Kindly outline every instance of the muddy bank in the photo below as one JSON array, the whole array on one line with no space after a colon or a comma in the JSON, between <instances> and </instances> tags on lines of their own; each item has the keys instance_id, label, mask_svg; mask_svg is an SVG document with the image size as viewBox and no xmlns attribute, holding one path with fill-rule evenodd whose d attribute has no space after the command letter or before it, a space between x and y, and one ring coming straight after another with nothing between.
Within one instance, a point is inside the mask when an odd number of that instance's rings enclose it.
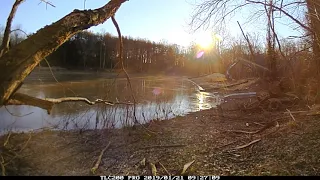
<instances>
[{"instance_id":1,"label":"muddy bank","mask_svg":"<svg viewBox=\"0 0 320 180\"><path fill-rule=\"evenodd\" d=\"M134 127L115 130L80 131L66 132L46 131L22 134L14 134L3 136L1 140L1 154L4 158L5 171L6 175L92 175L91 170L94 166L102 150L110 143L104 153L95 174L100 175L151 175L150 163L154 164L158 175L175 175L180 174L184 165L189 162L194 161L185 174L190 175L320 175L320 155L319 151L320 127L319 117L294 114L295 120L288 114L283 111L269 112L247 112L235 111L221 115L215 110L205 110L169 120L163 121L153 121L143 127ZM300 110L304 107L292 107L291 111Z\"/></svg>"}]
</instances>

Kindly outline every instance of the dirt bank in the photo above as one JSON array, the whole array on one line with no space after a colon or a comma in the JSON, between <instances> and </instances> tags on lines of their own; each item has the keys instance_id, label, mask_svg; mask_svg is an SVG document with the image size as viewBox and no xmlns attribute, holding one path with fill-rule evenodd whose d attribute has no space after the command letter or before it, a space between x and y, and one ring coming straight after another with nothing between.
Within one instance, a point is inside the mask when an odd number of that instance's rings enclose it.
<instances>
[{"instance_id":1,"label":"dirt bank","mask_svg":"<svg viewBox=\"0 0 320 180\"><path fill-rule=\"evenodd\" d=\"M1 154L4 158L5 171L6 175L92 175L91 169L95 164L102 150L110 143L108 147L103 154L99 167L95 173L99 175L151 175L150 163L155 164L158 175L175 174L180 174L182 169L185 164L194 160L187 173L197 175L320 175L320 142L320 122L318 117L294 114L295 120L288 114L282 111L272 112L247 112L235 111L223 114L223 116L214 110L208 110L190 114L186 116L164 121L154 121L144 127L125 128L118 130L106 130L66 132L48 131L20 134L11 134L8 140L8 135L1 138Z\"/></svg>"}]
</instances>

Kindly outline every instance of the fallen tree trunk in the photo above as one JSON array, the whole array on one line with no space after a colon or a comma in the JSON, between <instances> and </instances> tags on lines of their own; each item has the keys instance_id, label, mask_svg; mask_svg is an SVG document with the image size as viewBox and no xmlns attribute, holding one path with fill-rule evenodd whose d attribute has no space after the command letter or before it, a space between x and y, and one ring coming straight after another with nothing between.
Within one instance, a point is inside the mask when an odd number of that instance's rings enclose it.
<instances>
[{"instance_id":1,"label":"fallen tree trunk","mask_svg":"<svg viewBox=\"0 0 320 180\"><path fill-rule=\"evenodd\" d=\"M75 10L58 21L41 29L8 51L0 57L0 68L1 72L0 77L0 107L8 103L9 100L18 89L23 81L38 64L42 60L78 32L100 24L104 22L115 14L115 13L126 0L110 0L107 4L100 8L93 10ZM37 103L35 100L34 105L43 103L39 101Z\"/></svg>"}]
</instances>

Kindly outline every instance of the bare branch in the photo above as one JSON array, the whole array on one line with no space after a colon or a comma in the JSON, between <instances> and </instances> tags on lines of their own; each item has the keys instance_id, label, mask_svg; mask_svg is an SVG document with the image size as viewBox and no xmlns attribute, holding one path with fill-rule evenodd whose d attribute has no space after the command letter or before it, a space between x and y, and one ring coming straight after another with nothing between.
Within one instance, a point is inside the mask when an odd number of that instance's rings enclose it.
<instances>
[{"instance_id":1,"label":"bare branch","mask_svg":"<svg viewBox=\"0 0 320 180\"><path fill-rule=\"evenodd\" d=\"M225 22L227 17L232 15L232 14L236 13L236 11L250 4L251 3L244 3L242 4L237 1L233 0L206 0L201 3L197 5L194 11L194 13L191 19L190 25L194 30L195 31L199 29L201 27L209 24L212 18L214 18L213 21L214 25L219 24L219 25Z\"/></svg>"},{"instance_id":2,"label":"bare branch","mask_svg":"<svg viewBox=\"0 0 320 180\"><path fill-rule=\"evenodd\" d=\"M112 102L100 99L96 99L95 101L90 101L89 99L81 97L65 97L63 98L54 99L52 98L47 98L44 100L48 101L53 102L51 103L58 104L64 102L81 101L87 103L89 105L94 105L98 103L102 103L107 105L111 105L112 106L116 104ZM118 102L117 104L119 104Z\"/></svg>"},{"instance_id":3,"label":"bare branch","mask_svg":"<svg viewBox=\"0 0 320 180\"><path fill-rule=\"evenodd\" d=\"M18 28L19 29L15 29L10 32L11 33L17 31L24 33L26 37L30 36L24 31Z\"/></svg>"},{"instance_id":4,"label":"bare branch","mask_svg":"<svg viewBox=\"0 0 320 180\"><path fill-rule=\"evenodd\" d=\"M138 121L137 121L135 112L136 106L136 100L134 95L133 90L131 83L130 78L124 66L123 57L123 41L119 25L118 25L117 21L116 21L114 16L111 17L113 23L117 30L119 41L119 62L121 63L122 69L124 72L126 76L127 80L128 81L131 92L131 95L134 103L133 106L134 104L134 109L133 113L134 113L135 122L138 123Z\"/></svg>"},{"instance_id":5,"label":"bare branch","mask_svg":"<svg viewBox=\"0 0 320 180\"><path fill-rule=\"evenodd\" d=\"M11 116L20 117L24 117L34 113L35 112L31 112L23 115L18 115L11 112L9 110L6 106L4 106L6 110Z\"/></svg>"},{"instance_id":6,"label":"bare branch","mask_svg":"<svg viewBox=\"0 0 320 180\"><path fill-rule=\"evenodd\" d=\"M89 99L81 97L68 97L53 99L55 98L48 98L42 99L19 93L15 93L12 97L8 102L6 105L26 105L33 106L41 108L45 110L47 110L48 114L50 114L53 106L56 104L59 104L65 102L83 102L89 105L94 105L100 103L113 106L113 105L120 104L132 105L132 103L118 102L114 103L110 101L99 99L94 100L96 101L90 101Z\"/></svg>"},{"instance_id":7,"label":"bare branch","mask_svg":"<svg viewBox=\"0 0 320 180\"><path fill-rule=\"evenodd\" d=\"M5 29L2 43L0 47L0 59L9 49L10 35L11 31L12 21L16 13L18 6L25 0L16 0L14 4L8 17L6 27Z\"/></svg>"},{"instance_id":8,"label":"bare branch","mask_svg":"<svg viewBox=\"0 0 320 180\"><path fill-rule=\"evenodd\" d=\"M47 5L49 5L53 7L57 7L50 2L45 0L40 0L40 4L39 2L40 5L43 1L46 5L46 9L47 9Z\"/></svg>"},{"instance_id":9,"label":"bare branch","mask_svg":"<svg viewBox=\"0 0 320 180\"><path fill-rule=\"evenodd\" d=\"M248 37L249 36L246 36L238 20L237 22L245 39L247 41L250 52L253 57L255 56L255 54L253 50L252 46Z\"/></svg>"},{"instance_id":10,"label":"bare branch","mask_svg":"<svg viewBox=\"0 0 320 180\"><path fill-rule=\"evenodd\" d=\"M305 25L300 21L294 17L282 8L274 5L275 4L270 4L258 1L248 0L245 1L252 3L259 4L260 4L264 6L268 6L273 8L283 13L284 14L296 23L306 30L310 32L312 32L312 29Z\"/></svg>"}]
</instances>

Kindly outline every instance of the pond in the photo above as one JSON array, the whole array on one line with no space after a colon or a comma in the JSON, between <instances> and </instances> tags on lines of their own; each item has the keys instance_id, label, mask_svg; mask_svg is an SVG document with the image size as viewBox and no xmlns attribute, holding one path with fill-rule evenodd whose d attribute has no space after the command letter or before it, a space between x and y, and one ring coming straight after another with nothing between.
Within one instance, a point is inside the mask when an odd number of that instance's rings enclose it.
<instances>
[{"instance_id":1,"label":"pond","mask_svg":"<svg viewBox=\"0 0 320 180\"><path fill-rule=\"evenodd\" d=\"M40 98L56 98L72 96L86 97L91 100L99 99L104 99L116 102L133 103L132 91L136 101L136 106L126 104L110 106L102 104L90 106L81 102L69 102L55 105L50 115L44 110L36 107L26 106L9 106L0 108L0 132L4 133L8 131L27 131L44 128L50 128L67 130L76 129L120 128L120 127L134 125L134 118L140 123L146 123L151 120L163 120L185 115L192 112L213 108L221 102L220 97L212 93L198 91L200 88L186 78L180 77L150 77L131 78L132 92L126 78L110 79L101 79L81 81L71 81L56 83L46 83L42 84L36 83L29 83L22 86L19 92Z\"/></svg>"}]
</instances>

